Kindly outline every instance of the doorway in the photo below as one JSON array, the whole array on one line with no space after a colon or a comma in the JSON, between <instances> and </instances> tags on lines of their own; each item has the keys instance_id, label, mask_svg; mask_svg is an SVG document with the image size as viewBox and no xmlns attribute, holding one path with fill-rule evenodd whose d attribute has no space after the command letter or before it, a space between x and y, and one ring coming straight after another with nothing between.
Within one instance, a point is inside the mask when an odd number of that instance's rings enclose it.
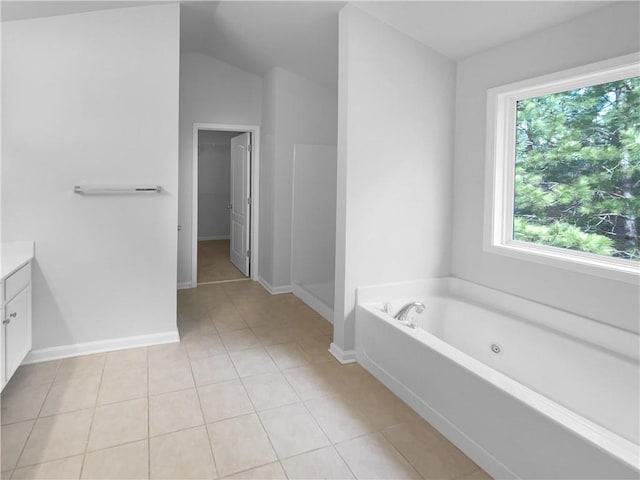
<instances>
[{"instance_id":1,"label":"doorway","mask_svg":"<svg viewBox=\"0 0 640 480\"><path fill-rule=\"evenodd\" d=\"M192 285L244 280L257 278L257 242L258 202L258 166L259 127L251 125L198 124L193 126L193 184Z\"/></svg>"}]
</instances>

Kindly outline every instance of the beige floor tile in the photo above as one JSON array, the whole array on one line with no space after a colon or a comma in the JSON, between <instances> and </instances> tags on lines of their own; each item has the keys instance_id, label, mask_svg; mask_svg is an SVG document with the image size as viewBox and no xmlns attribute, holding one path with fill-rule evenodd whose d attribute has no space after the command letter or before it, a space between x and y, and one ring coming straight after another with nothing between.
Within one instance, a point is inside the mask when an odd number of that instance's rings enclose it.
<instances>
[{"instance_id":1,"label":"beige floor tile","mask_svg":"<svg viewBox=\"0 0 640 480\"><path fill-rule=\"evenodd\" d=\"M178 326L179 336L182 342L184 342L200 336L202 335L199 329L199 323L178 319ZM208 333L210 334L214 333L217 334L217 330L213 332Z\"/></svg>"},{"instance_id":2,"label":"beige floor tile","mask_svg":"<svg viewBox=\"0 0 640 480\"><path fill-rule=\"evenodd\" d=\"M310 365L289 369L282 372L299 396L304 400L325 396L334 396L340 393L340 389L337 386L335 379L331 376L331 372L326 369L323 364L314 364Z\"/></svg>"},{"instance_id":3,"label":"beige floor tile","mask_svg":"<svg viewBox=\"0 0 640 480\"><path fill-rule=\"evenodd\" d=\"M12 479L19 480L75 480L79 479L84 457L82 454L77 456L69 457L28 467L16 469L13 474Z\"/></svg>"},{"instance_id":4,"label":"beige floor tile","mask_svg":"<svg viewBox=\"0 0 640 480\"><path fill-rule=\"evenodd\" d=\"M262 345L266 346L287 343L296 339L290 327L282 326L275 327L269 326L262 326L260 327L255 327L253 330Z\"/></svg>"},{"instance_id":5,"label":"beige floor tile","mask_svg":"<svg viewBox=\"0 0 640 480\"><path fill-rule=\"evenodd\" d=\"M303 366L308 364L304 353L300 347L296 342L291 342L277 345L272 345L265 347L271 357L278 367L281 370Z\"/></svg>"},{"instance_id":6,"label":"beige floor tile","mask_svg":"<svg viewBox=\"0 0 640 480\"><path fill-rule=\"evenodd\" d=\"M99 405L146 397L148 393L148 384L147 367L135 368L130 369L124 368L109 368L107 363L103 376L98 396L98 403Z\"/></svg>"},{"instance_id":7,"label":"beige floor tile","mask_svg":"<svg viewBox=\"0 0 640 480\"><path fill-rule=\"evenodd\" d=\"M245 377L242 381L249 396L254 406L257 411L268 409L299 402L301 400L281 373L271 373L247 377Z\"/></svg>"},{"instance_id":8,"label":"beige floor tile","mask_svg":"<svg viewBox=\"0 0 640 480\"><path fill-rule=\"evenodd\" d=\"M329 361L335 360L333 356L329 352L329 347L331 342L325 335L308 337L298 339L298 342L304 352L307 359L310 363Z\"/></svg>"},{"instance_id":9,"label":"beige floor tile","mask_svg":"<svg viewBox=\"0 0 640 480\"><path fill-rule=\"evenodd\" d=\"M0 416L3 425L33 419L37 417L50 388L50 384L20 385L12 385L9 383L5 388L1 396L1 412Z\"/></svg>"},{"instance_id":10,"label":"beige floor tile","mask_svg":"<svg viewBox=\"0 0 640 480\"><path fill-rule=\"evenodd\" d=\"M254 409L242 383L238 380L233 381L209 385L198 387L198 392L203 412L207 423L215 422L220 420L254 412Z\"/></svg>"},{"instance_id":11,"label":"beige floor tile","mask_svg":"<svg viewBox=\"0 0 640 480\"><path fill-rule=\"evenodd\" d=\"M209 440L205 426L201 426L193 429L180 431L150 439L150 478L155 479L217 479L217 472L214 464Z\"/></svg>"},{"instance_id":12,"label":"beige floor tile","mask_svg":"<svg viewBox=\"0 0 640 480\"><path fill-rule=\"evenodd\" d=\"M301 322L303 325L311 330L315 330L322 334L329 335L333 335L333 327L332 323L327 320L320 315L316 314L302 319L304 321Z\"/></svg>"},{"instance_id":13,"label":"beige floor tile","mask_svg":"<svg viewBox=\"0 0 640 480\"><path fill-rule=\"evenodd\" d=\"M237 299L243 300L248 298L255 299L267 299L272 297L258 282L247 281L245 282L233 282L222 284L223 290L232 300Z\"/></svg>"},{"instance_id":14,"label":"beige floor tile","mask_svg":"<svg viewBox=\"0 0 640 480\"><path fill-rule=\"evenodd\" d=\"M204 282L242 279L247 278L233 264L230 260L230 240L204 240L198 242L197 265L197 278L198 283Z\"/></svg>"},{"instance_id":15,"label":"beige floor tile","mask_svg":"<svg viewBox=\"0 0 640 480\"><path fill-rule=\"evenodd\" d=\"M204 423L196 389L188 389L149 397L149 431L151 436L159 435L205 424Z\"/></svg>"},{"instance_id":16,"label":"beige floor tile","mask_svg":"<svg viewBox=\"0 0 640 480\"><path fill-rule=\"evenodd\" d=\"M233 480L288 480L279 462L275 462L260 467L235 474L231 476L225 477L225 479Z\"/></svg>"},{"instance_id":17,"label":"beige floor tile","mask_svg":"<svg viewBox=\"0 0 640 480\"><path fill-rule=\"evenodd\" d=\"M105 353L95 354L68 358L61 360L54 382L65 381L77 378L84 378L90 376L101 376L105 363L106 357Z\"/></svg>"},{"instance_id":18,"label":"beige floor tile","mask_svg":"<svg viewBox=\"0 0 640 480\"><path fill-rule=\"evenodd\" d=\"M88 451L92 451L147 438L148 434L148 400L144 398L96 407L95 413L88 444Z\"/></svg>"},{"instance_id":19,"label":"beige floor tile","mask_svg":"<svg viewBox=\"0 0 640 480\"><path fill-rule=\"evenodd\" d=\"M337 450L357 478L378 479L417 479L422 478L412 467L393 447L380 433L357 438L335 446Z\"/></svg>"},{"instance_id":20,"label":"beige floor tile","mask_svg":"<svg viewBox=\"0 0 640 480\"><path fill-rule=\"evenodd\" d=\"M91 480L106 479L115 479L132 480L147 479L149 475L148 442L145 440L88 453L86 455L82 472L82 478Z\"/></svg>"},{"instance_id":21,"label":"beige floor tile","mask_svg":"<svg viewBox=\"0 0 640 480\"><path fill-rule=\"evenodd\" d=\"M244 377L248 376L274 372L279 371L264 348L257 348L236 352L231 352L230 355L233 362L240 377Z\"/></svg>"},{"instance_id":22,"label":"beige floor tile","mask_svg":"<svg viewBox=\"0 0 640 480\"><path fill-rule=\"evenodd\" d=\"M414 467L425 479L453 479L473 472L478 469L477 465L429 425L421 421L392 426L382 431L385 437Z\"/></svg>"},{"instance_id":23,"label":"beige floor tile","mask_svg":"<svg viewBox=\"0 0 640 480\"><path fill-rule=\"evenodd\" d=\"M147 364L147 347L142 347L140 348L135 348L108 352L105 363L105 371L113 370L146 368Z\"/></svg>"},{"instance_id":24,"label":"beige floor tile","mask_svg":"<svg viewBox=\"0 0 640 480\"><path fill-rule=\"evenodd\" d=\"M191 367L182 365L174 367L156 367L149 365L149 384L148 389L150 395L165 393L195 387L194 382Z\"/></svg>"},{"instance_id":25,"label":"beige floor tile","mask_svg":"<svg viewBox=\"0 0 640 480\"><path fill-rule=\"evenodd\" d=\"M333 443L337 443L369 433L373 432L373 425L361 412L356 404L345 397L341 396L334 397L322 397L309 400L304 403L325 433Z\"/></svg>"},{"instance_id":26,"label":"beige floor tile","mask_svg":"<svg viewBox=\"0 0 640 480\"><path fill-rule=\"evenodd\" d=\"M239 313L232 301L228 298L224 292L221 293L217 293L210 297L208 297L205 303L209 316L213 320L223 317L237 317Z\"/></svg>"},{"instance_id":27,"label":"beige floor tile","mask_svg":"<svg viewBox=\"0 0 640 480\"><path fill-rule=\"evenodd\" d=\"M15 372L6 388L10 388L10 385L25 386L42 384L46 383L49 384L53 382L60 364L59 360L44 362L20 366Z\"/></svg>"},{"instance_id":28,"label":"beige floor tile","mask_svg":"<svg viewBox=\"0 0 640 480\"><path fill-rule=\"evenodd\" d=\"M191 366L195 382L197 386L223 382L238 378L235 368L228 354L224 354L194 359L191 360Z\"/></svg>"},{"instance_id":29,"label":"beige floor tile","mask_svg":"<svg viewBox=\"0 0 640 480\"><path fill-rule=\"evenodd\" d=\"M199 285L197 290L200 294L200 298L220 297L227 298L225 291L222 284L209 284L207 285Z\"/></svg>"},{"instance_id":30,"label":"beige floor tile","mask_svg":"<svg viewBox=\"0 0 640 480\"><path fill-rule=\"evenodd\" d=\"M289 479L324 479L328 480L333 479L338 480L354 478L351 472L334 448L330 446L317 450L282 460L282 465Z\"/></svg>"},{"instance_id":31,"label":"beige floor tile","mask_svg":"<svg viewBox=\"0 0 640 480\"><path fill-rule=\"evenodd\" d=\"M275 324L269 310L260 305L242 304L237 307L237 310L246 324L251 328L271 325Z\"/></svg>"},{"instance_id":32,"label":"beige floor tile","mask_svg":"<svg viewBox=\"0 0 640 480\"><path fill-rule=\"evenodd\" d=\"M216 355L225 354L228 352L227 351L218 335L202 335L185 341L185 345L189 355L192 360Z\"/></svg>"},{"instance_id":33,"label":"beige floor tile","mask_svg":"<svg viewBox=\"0 0 640 480\"><path fill-rule=\"evenodd\" d=\"M88 439L93 410L84 410L75 412L37 419L18 464L19 467L32 465L75 455L83 453Z\"/></svg>"},{"instance_id":34,"label":"beige floor tile","mask_svg":"<svg viewBox=\"0 0 640 480\"><path fill-rule=\"evenodd\" d=\"M56 381L51 388L41 411L40 416L46 416L89 408L95 407L101 380L101 376L88 376L86 377L73 377L69 380L63 381Z\"/></svg>"},{"instance_id":35,"label":"beige floor tile","mask_svg":"<svg viewBox=\"0 0 640 480\"><path fill-rule=\"evenodd\" d=\"M184 367L188 367L189 365L188 351L186 346L187 342L181 343L171 343L147 348L147 356L149 369L162 369Z\"/></svg>"},{"instance_id":36,"label":"beige floor tile","mask_svg":"<svg viewBox=\"0 0 640 480\"><path fill-rule=\"evenodd\" d=\"M493 478L480 468L470 474L465 475L456 480L493 480Z\"/></svg>"},{"instance_id":37,"label":"beige floor tile","mask_svg":"<svg viewBox=\"0 0 640 480\"><path fill-rule=\"evenodd\" d=\"M258 347L260 346L260 342L251 329L242 329L220 334L222 341L229 352L236 351L245 350Z\"/></svg>"},{"instance_id":38,"label":"beige floor tile","mask_svg":"<svg viewBox=\"0 0 640 480\"><path fill-rule=\"evenodd\" d=\"M1 430L1 454L0 458L2 471L11 470L16 466L19 457L33 427L35 421L28 421L24 422L18 423L3 426Z\"/></svg>"},{"instance_id":39,"label":"beige floor tile","mask_svg":"<svg viewBox=\"0 0 640 480\"><path fill-rule=\"evenodd\" d=\"M362 391L366 392L371 389L380 388L381 384L379 381L357 363L350 364L339 366L342 373L340 376L340 381L344 384L340 386L345 390Z\"/></svg>"},{"instance_id":40,"label":"beige floor tile","mask_svg":"<svg viewBox=\"0 0 640 480\"><path fill-rule=\"evenodd\" d=\"M201 303L192 303L180 309L179 314L180 319L192 322L205 322L212 321L206 306Z\"/></svg>"},{"instance_id":41,"label":"beige floor tile","mask_svg":"<svg viewBox=\"0 0 640 480\"><path fill-rule=\"evenodd\" d=\"M256 414L242 416L229 419L207 425L215 460L219 475L223 476L246 470L278 460L276 455L263 428Z\"/></svg>"},{"instance_id":42,"label":"beige floor tile","mask_svg":"<svg viewBox=\"0 0 640 480\"><path fill-rule=\"evenodd\" d=\"M381 430L384 428L402 423L416 421L420 418L415 412L390 391L380 384L378 384L372 387L348 392L347 396L358 405L362 412L372 424L375 430Z\"/></svg>"},{"instance_id":43,"label":"beige floor tile","mask_svg":"<svg viewBox=\"0 0 640 480\"><path fill-rule=\"evenodd\" d=\"M302 403L299 403L265 411L259 413L260 418L279 458L285 458L322 447L329 445L329 441Z\"/></svg>"},{"instance_id":44,"label":"beige floor tile","mask_svg":"<svg viewBox=\"0 0 640 480\"><path fill-rule=\"evenodd\" d=\"M219 334L227 333L232 331L249 328L237 311L232 314L218 315L212 316L213 322Z\"/></svg>"}]
</instances>

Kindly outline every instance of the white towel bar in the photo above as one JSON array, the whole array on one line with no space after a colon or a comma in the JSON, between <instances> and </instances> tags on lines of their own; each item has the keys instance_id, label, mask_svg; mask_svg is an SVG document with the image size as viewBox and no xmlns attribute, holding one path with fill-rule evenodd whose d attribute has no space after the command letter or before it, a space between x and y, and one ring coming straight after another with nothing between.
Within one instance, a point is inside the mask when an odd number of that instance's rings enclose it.
<instances>
[{"instance_id":1,"label":"white towel bar","mask_svg":"<svg viewBox=\"0 0 640 480\"><path fill-rule=\"evenodd\" d=\"M119 194L142 193L158 193L162 191L162 187L158 185L75 185L73 189L74 193L81 194Z\"/></svg>"}]
</instances>

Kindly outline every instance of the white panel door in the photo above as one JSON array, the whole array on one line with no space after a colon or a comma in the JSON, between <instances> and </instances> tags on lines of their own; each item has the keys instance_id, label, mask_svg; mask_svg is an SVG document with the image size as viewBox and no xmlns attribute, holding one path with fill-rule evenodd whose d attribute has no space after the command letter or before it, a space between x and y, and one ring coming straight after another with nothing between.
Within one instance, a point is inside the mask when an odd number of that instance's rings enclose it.
<instances>
[{"instance_id":1,"label":"white panel door","mask_svg":"<svg viewBox=\"0 0 640 480\"><path fill-rule=\"evenodd\" d=\"M249 197L250 187L250 172L251 140L249 132L244 134L231 138L231 180L230 249L230 260L244 275L249 276L250 258L249 254L250 214L250 201Z\"/></svg>"}]
</instances>

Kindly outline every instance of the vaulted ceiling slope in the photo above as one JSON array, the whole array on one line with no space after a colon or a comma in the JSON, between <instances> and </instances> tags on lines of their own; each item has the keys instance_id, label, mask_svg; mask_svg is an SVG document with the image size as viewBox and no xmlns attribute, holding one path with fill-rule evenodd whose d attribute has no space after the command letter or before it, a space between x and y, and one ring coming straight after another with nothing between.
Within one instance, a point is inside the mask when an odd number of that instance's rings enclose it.
<instances>
[{"instance_id":1,"label":"vaulted ceiling slope","mask_svg":"<svg viewBox=\"0 0 640 480\"><path fill-rule=\"evenodd\" d=\"M338 66L338 12L347 3L342 1L181 1L181 50L186 53L193 52L203 53L257 75L263 75L272 67L279 66L297 73L333 89L337 88ZM459 60L520 37L567 21L613 3L605 1L356 1L355 5L374 16L453 60ZM2 1L2 21L113 8L177 2L176 0L140 1Z\"/></svg>"},{"instance_id":2,"label":"vaulted ceiling slope","mask_svg":"<svg viewBox=\"0 0 640 480\"><path fill-rule=\"evenodd\" d=\"M275 65L293 71L327 86L333 87L337 86L338 12L347 2L312 1L296 2L248 1L222 2L182 2L181 17L181 51L186 52L201 52L255 74L263 75Z\"/></svg>"},{"instance_id":3,"label":"vaulted ceiling slope","mask_svg":"<svg viewBox=\"0 0 640 480\"><path fill-rule=\"evenodd\" d=\"M366 1L356 3L358 7L451 59L457 61L524 36L565 22L613 3L606 1L414 1Z\"/></svg>"}]
</instances>

